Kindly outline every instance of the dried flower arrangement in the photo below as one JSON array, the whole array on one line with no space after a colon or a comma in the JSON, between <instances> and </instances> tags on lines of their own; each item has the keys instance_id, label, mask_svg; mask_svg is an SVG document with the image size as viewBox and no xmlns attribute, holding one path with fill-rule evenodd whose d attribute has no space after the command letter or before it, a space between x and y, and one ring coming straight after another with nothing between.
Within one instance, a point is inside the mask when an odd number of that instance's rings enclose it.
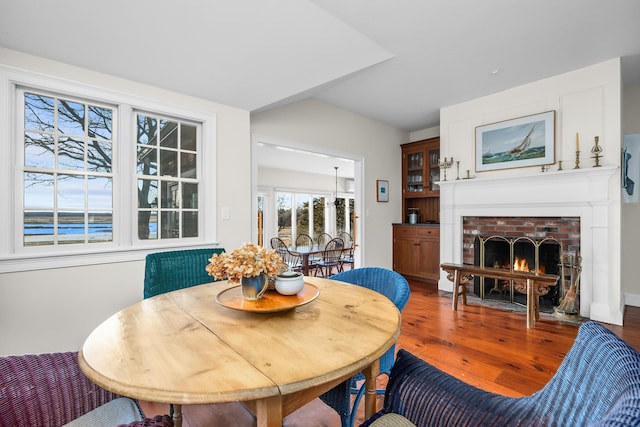
<instances>
[{"instance_id":1,"label":"dried flower arrangement","mask_svg":"<svg viewBox=\"0 0 640 427\"><path fill-rule=\"evenodd\" d=\"M231 281L239 282L242 277L250 277L257 276L264 273L268 276L272 276L276 275L286 268L281 257L272 249L268 250L261 246L250 243L246 243L241 247L234 250L230 253L214 254L209 260L210 263L205 267L209 275L217 279L223 279L227 278Z\"/></svg>"}]
</instances>

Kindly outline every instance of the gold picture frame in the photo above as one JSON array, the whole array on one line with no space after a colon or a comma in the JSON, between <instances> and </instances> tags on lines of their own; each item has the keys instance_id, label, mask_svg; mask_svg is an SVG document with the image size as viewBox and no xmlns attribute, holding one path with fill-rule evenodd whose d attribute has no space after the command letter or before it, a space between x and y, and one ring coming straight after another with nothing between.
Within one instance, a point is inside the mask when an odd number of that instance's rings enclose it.
<instances>
[{"instance_id":1,"label":"gold picture frame","mask_svg":"<svg viewBox=\"0 0 640 427\"><path fill-rule=\"evenodd\" d=\"M476 127L475 138L475 164L477 172L524 167L555 164L555 110L480 126Z\"/></svg>"}]
</instances>

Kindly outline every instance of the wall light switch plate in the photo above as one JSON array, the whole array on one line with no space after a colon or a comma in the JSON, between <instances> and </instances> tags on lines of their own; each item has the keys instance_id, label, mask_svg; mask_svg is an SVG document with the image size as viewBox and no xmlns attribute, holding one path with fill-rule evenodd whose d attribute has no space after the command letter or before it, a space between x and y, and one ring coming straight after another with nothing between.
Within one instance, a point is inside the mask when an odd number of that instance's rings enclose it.
<instances>
[{"instance_id":1,"label":"wall light switch plate","mask_svg":"<svg viewBox=\"0 0 640 427\"><path fill-rule=\"evenodd\" d=\"M221 208L221 213L223 221L224 220L229 220L230 218L230 211L229 207L225 207L227 206Z\"/></svg>"}]
</instances>

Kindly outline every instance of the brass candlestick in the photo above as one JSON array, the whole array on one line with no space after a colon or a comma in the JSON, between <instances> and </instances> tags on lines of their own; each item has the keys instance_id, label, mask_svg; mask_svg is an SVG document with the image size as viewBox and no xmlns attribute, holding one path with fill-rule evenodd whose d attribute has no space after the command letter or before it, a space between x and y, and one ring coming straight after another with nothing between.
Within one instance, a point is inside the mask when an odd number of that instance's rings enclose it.
<instances>
[{"instance_id":1,"label":"brass candlestick","mask_svg":"<svg viewBox=\"0 0 640 427\"><path fill-rule=\"evenodd\" d=\"M562 160L559 160L558 163L558 169L556 170L561 171L563 170L562 164Z\"/></svg>"},{"instance_id":2,"label":"brass candlestick","mask_svg":"<svg viewBox=\"0 0 640 427\"><path fill-rule=\"evenodd\" d=\"M575 165L574 169L579 169L580 167L580 150L576 150L576 154Z\"/></svg>"},{"instance_id":3,"label":"brass candlestick","mask_svg":"<svg viewBox=\"0 0 640 427\"><path fill-rule=\"evenodd\" d=\"M438 163L439 168L443 170L443 180L441 181L447 181L446 172L446 170L452 166L453 164L453 158L452 156L448 161L446 157L444 159L440 159Z\"/></svg>"},{"instance_id":4,"label":"brass candlestick","mask_svg":"<svg viewBox=\"0 0 640 427\"><path fill-rule=\"evenodd\" d=\"M457 171L457 176L456 180L460 180L460 161L456 161Z\"/></svg>"},{"instance_id":5,"label":"brass candlestick","mask_svg":"<svg viewBox=\"0 0 640 427\"><path fill-rule=\"evenodd\" d=\"M599 140L599 136L595 136L595 144L591 151L594 155L593 158L595 159L595 163L593 167L600 167L599 158L600 160L601 154L599 154L603 151L602 147L598 145Z\"/></svg>"}]
</instances>

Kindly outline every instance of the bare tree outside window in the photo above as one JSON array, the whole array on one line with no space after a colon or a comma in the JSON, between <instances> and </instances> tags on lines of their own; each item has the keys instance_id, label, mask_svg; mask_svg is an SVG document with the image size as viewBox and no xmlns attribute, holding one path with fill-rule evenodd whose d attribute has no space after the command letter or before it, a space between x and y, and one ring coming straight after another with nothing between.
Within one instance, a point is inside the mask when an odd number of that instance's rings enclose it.
<instances>
[{"instance_id":1,"label":"bare tree outside window","mask_svg":"<svg viewBox=\"0 0 640 427\"><path fill-rule=\"evenodd\" d=\"M142 240L185 238L198 236L199 203L199 185L197 169L197 126L186 123L141 113L136 115L137 129L138 221L138 238Z\"/></svg>"},{"instance_id":2,"label":"bare tree outside window","mask_svg":"<svg viewBox=\"0 0 640 427\"><path fill-rule=\"evenodd\" d=\"M30 246L109 242L113 240L113 173L112 166L113 134L113 107L32 92L24 92L23 101L24 126L23 131L24 150L23 195L23 245Z\"/></svg>"},{"instance_id":3,"label":"bare tree outside window","mask_svg":"<svg viewBox=\"0 0 640 427\"><path fill-rule=\"evenodd\" d=\"M24 120L22 129L24 158L23 171L23 246L61 245L112 242L114 235L113 191L115 178L113 164L115 115L116 107L66 97L26 90L21 92ZM137 191L137 235L140 240L186 238L199 237L199 211L198 142L200 124L137 113L136 117L136 180L133 184Z\"/></svg>"}]
</instances>

